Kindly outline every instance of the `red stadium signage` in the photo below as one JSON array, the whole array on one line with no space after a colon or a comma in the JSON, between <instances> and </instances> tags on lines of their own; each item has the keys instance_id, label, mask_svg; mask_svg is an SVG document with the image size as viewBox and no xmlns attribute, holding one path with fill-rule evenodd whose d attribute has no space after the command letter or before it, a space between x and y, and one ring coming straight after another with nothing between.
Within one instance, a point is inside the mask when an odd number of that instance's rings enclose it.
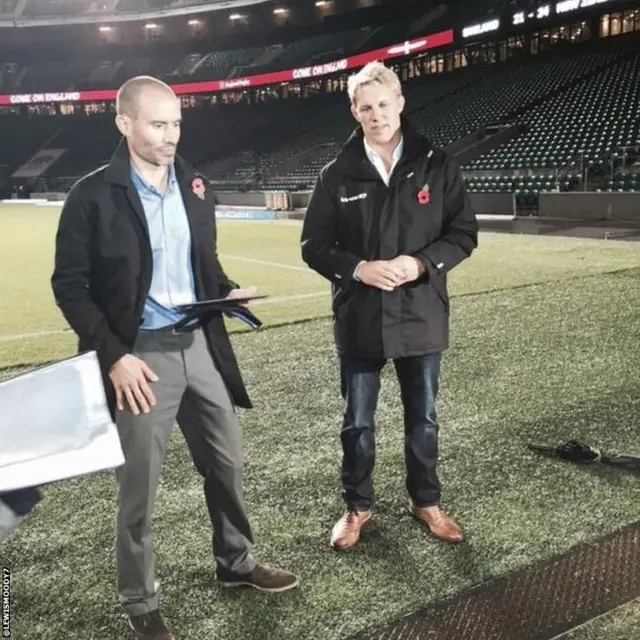
<instances>
[{"instance_id":1,"label":"red stadium signage","mask_svg":"<svg viewBox=\"0 0 640 640\"><path fill-rule=\"evenodd\" d=\"M381 61L409 55L450 44L454 41L454 30L447 30L430 35L328 63L293 69L238 78L171 85L176 94L188 94L207 93L246 88L314 78L336 73L364 65L375 60ZM115 100L116 90L91 90L85 91L0 95L0 105L14 105L68 102L94 102Z\"/></svg>"},{"instance_id":2,"label":"red stadium signage","mask_svg":"<svg viewBox=\"0 0 640 640\"><path fill-rule=\"evenodd\" d=\"M29 104L51 102L56 102L79 101L81 98L82 92L67 92L57 93L47 92L49 93L29 94L18 94L9 96L9 104ZM7 96L2 96L3 98Z\"/></svg>"}]
</instances>

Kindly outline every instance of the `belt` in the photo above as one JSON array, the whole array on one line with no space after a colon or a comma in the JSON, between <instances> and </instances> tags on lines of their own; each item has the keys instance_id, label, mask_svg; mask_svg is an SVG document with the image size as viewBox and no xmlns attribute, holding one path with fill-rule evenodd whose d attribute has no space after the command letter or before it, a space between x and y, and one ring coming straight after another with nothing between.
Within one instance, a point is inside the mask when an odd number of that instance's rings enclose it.
<instances>
[{"instance_id":1,"label":"belt","mask_svg":"<svg viewBox=\"0 0 640 640\"><path fill-rule=\"evenodd\" d=\"M202 327L201 323L198 320L185 324L178 323L154 329L141 329L140 331L147 333L165 334L169 333L173 335L182 335L190 333Z\"/></svg>"}]
</instances>

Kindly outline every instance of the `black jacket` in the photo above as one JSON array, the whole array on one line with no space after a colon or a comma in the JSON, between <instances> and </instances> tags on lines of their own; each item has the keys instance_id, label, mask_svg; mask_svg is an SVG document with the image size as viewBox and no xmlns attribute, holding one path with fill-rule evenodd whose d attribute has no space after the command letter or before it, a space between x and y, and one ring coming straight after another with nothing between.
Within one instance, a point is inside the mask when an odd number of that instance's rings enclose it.
<instances>
[{"instance_id":1,"label":"black jacket","mask_svg":"<svg viewBox=\"0 0 640 640\"><path fill-rule=\"evenodd\" d=\"M70 191L63 207L56 236L55 265L51 281L55 299L65 318L79 338L79 352L95 350L100 361L108 400L113 415L116 395L108 377L108 370L123 355L131 352L138 332L152 276L152 257L145 214L138 194L131 180L128 147L123 140L109 164L81 179ZM205 180L206 192L204 201L194 194L190 183L197 175L179 158L176 162L176 175L185 203L192 239L192 262L198 299L212 299L225 296L236 286L225 274L217 258L214 196ZM247 408L251 406L222 317L216 313L204 327L211 354L236 405Z\"/></svg>"},{"instance_id":2,"label":"black jacket","mask_svg":"<svg viewBox=\"0 0 640 640\"><path fill-rule=\"evenodd\" d=\"M402 157L393 171L388 188L366 155L361 128L356 129L334 160L322 169L310 200L302 230L302 258L308 265L332 283L335 340L338 352L344 356L364 358L397 358L438 352L447 349L449 340L449 301L447 289L447 273L470 255L477 245L477 221L464 186L460 170L440 149L434 147L403 119L402 124L404 144ZM353 280L355 266L362 260L391 259L403 254L414 256L424 263L426 270L422 277L391 292L385 292ZM428 183L429 203L419 203L418 194Z\"/></svg>"}]
</instances>

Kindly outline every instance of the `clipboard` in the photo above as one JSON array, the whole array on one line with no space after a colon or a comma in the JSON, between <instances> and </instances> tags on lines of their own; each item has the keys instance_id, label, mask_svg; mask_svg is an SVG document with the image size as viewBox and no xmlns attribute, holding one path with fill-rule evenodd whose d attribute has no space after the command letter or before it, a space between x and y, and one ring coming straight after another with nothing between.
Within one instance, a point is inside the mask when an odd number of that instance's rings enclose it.
<instances>
[{"instance_id":1,"label":"clipboard","mask_svg":"<svg viewBox=\"0 0 640 640\"><path fill-rule=\"evenodd\" d=\"M228 307L231 307L250 302L255 300L268 298L268 295L264 294L255 295L255 296L240 298L223 298L199 301L181 305L175 305L177 310L187 313L198 310L216 311L223 310Z\"/></svg>"},{"instance_id":2,"label":"clipboard","mask_svg":"<svg viewBox=\"0 0 640 640\"><path fill-rule=\"evenodd\" d=\"M176 309L184 313L185 317L176 324L174 329L178 331L195 321L208 314L217 312L222 313L228 317L239 319L253 329L259 329L263 324L261 320L246 307L243 304L254 300L267 298L267 295L262 294L254 296L242 298L225 298L200 301L183 305L176 306Z\"/></svg>"}]
</instances>

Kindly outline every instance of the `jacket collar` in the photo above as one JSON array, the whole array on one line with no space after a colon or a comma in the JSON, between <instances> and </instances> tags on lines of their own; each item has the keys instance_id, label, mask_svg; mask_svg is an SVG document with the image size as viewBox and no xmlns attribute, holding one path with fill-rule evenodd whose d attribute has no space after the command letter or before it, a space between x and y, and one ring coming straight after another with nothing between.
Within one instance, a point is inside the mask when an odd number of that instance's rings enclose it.
<instances>
[{"instance_id":1,"label":"jacket collar","mask_svg":"<svg viewBox=\"0 0 640 640\"><path fill-rule=\"evenodd\" d=\"M349 175L364 179L377 179L379 176L367 156L364 144L363 128L359 125L342 146L336 158L336 166L341 171ZM431 142L422 136L406 118L405 116L401 116L401 127L403 143L402 155L396 167L412 162L429 153L433 146Z\"/></svg>"},{"instance_id":2,"label":"jacket collar","mask_svg":"<svg viewBox=\"0 0 640 640\"><path fill-rule=\"evenodd\" d=\"M124 137L116 149L109 164L106 169L104 176L105 182L123 187L123 195L146 235L149 234L148 224L141 199L132 177L129 148ZM190 220L194 214L194 209L200 201L191 192L189 185L196 176L194 170L181 158L176 155L175 168L175 176L181 191L187 215Z\"/></svg>"}]
</instances>

